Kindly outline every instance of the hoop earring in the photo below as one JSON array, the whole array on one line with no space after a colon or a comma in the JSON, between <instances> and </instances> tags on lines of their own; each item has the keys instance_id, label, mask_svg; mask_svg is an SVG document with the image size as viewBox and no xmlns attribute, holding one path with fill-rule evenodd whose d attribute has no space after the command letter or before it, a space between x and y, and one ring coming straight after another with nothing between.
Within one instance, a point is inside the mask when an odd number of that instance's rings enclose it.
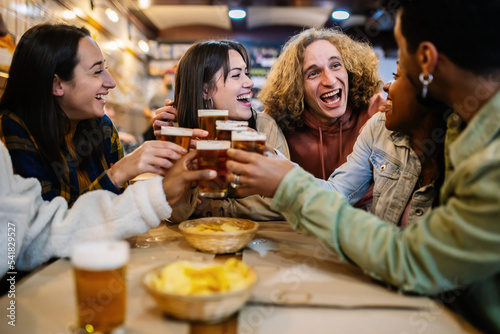
<instances>
[{"instance_id":1,"label":"hoop earring","mask_svg":"<svg viewBox=\"0 0 500 334\"><path fill-rule=\"evenodd\" d=\"M423 85L422 90L422 98L425 100L427 96L428 89L428 85L433 82L433 76L432 74L428 74L426 79L425 76L422 72L419 76L419 80L422 84Z\"/></svg>"},{"instance_id":2,"label":"hoop earring","mask_svg":"<svg viewBox=\"0 0 500 334\"><path fill-rule=\"evenodd\" d=\"M206 100L203 100L203 102L205 109L213 109L213 100L210 98Z\"/></svg>"}]
</instances>

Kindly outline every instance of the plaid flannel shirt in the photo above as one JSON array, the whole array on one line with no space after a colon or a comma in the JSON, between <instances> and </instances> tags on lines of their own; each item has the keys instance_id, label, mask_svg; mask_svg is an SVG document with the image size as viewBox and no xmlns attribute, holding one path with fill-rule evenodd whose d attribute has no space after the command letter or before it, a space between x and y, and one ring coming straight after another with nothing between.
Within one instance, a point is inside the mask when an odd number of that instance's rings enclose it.
<instances>
[{"instance_id":1,"label":"plaid flannel shirt","mask_svg":"<svg viewBox=\"0 0 500 334\"><path fill-rule=\"evenodd\" d=\"M104 130L104 137L106 148L105 154L100 160L92 159L85 170L92 184L80 192L79 187L76 167L79 161L74 159L66 148L63 153L63 163L52 162L48 161L41 156L36 142L20 118L11 113L0 114L0 137L9 151L12 161L15 173L27 178L32 176L40 181L42 188L42 197L46 200L50 200L57 196L65 197L70 207L79 196L86 192L99 189L105 189L117 194L121 193L125 187L118 190L107 175L106 170L124 156L123 150L116 129L108 116L104 115L101 119L101 123ZM79 151L85 154L83 146Z\"/></svg>"}]
</instances>

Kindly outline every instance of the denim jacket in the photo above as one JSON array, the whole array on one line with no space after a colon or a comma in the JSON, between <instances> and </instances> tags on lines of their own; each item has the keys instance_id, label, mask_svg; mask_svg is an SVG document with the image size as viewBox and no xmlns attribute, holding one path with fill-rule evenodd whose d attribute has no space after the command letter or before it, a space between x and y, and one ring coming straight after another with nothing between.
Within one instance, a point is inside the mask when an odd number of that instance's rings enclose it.
<instances>
[{"instance_id":1,"label":"denim jacket","mask_svg":"<svg viewBox=\"0 0 500 334\"><path fill-rule=\"evenodd\" d=\"M335 191L343 195L350 204L355 204L363 195L370 185L374 182L373 197L373 202L369 211L383 220L398 224L409 201L411 201L408 223L411 223L430 210L437 192L433 184L414 190L418 182L421 171L421 165L418 157L411 147L409 137L400 133L387 130L385 126L385 114L379 112L367 122L356 142L353 151L348 157L346 162L334 171L327 181L316 179L325 189Z\"/></svg>"}]
</instances>

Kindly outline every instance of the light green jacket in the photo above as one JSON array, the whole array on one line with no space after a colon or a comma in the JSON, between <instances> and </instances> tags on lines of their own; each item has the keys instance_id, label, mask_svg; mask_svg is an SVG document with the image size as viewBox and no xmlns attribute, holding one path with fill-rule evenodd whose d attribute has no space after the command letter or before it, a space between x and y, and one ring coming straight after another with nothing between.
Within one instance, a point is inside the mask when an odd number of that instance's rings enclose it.
<instances>
[{"instance_id":1,"label":"light green jacket","mask_svg":"<svg viewBox=\"0 0 500 334\"><path fill-rule=\"evenodd\" d=\"M276 192L271 207L282 213L294 228L311 233L324 241L341 257L357 265L373 278L387 282L401 290L434 296L482 330L489 333L500 332L500 93L497 93L473 118L461 134L457 126L458 116L454 114L450 116L446 141L446 177L440 193L440 205L406 229L401 229L361 210L352 208L339 194L322 189L312 176L299 168L294 169L286 175Z\"/></svg>"}]
</instances>

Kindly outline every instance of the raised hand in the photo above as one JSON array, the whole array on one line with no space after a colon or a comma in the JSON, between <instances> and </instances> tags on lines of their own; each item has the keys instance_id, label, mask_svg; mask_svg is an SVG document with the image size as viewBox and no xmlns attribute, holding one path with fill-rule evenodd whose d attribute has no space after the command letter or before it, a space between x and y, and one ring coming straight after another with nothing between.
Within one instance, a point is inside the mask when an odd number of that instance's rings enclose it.
<instances>
[{"instance_id":1,"label":"raised hand","mask_svg":"<svg viewBox=\"0 0 500 334\"><path fill-rule=\"evenodd\" d=\"M110 170L113 176L113 179L117 186L123 186L126 182L139 175L145 173L153 173L161 175L165 175L166 171L173 166L173 165L183 154L188 153L182 147L170 142L154 140L152 141L147 141L131 153L127 155L112 166Z\"/></svg>"},{"instance_id":2,"label":"raised hand","mask_svg":"<svg viewBox=\"0 0 500 334\"><path fill-rule=\"evenodd\" d=\"M177 110L173 105L174 101L166 99L165 106L160 108L155 111L155 115L153 118L153 127L155 136L160 140L161 132L161 126L172 126L173 122L177 122Z\"/></svg>"},{"instance_id":3,"label":"raised hand","mask_svg":"<svg viewBox=\"0 0 500 334\"><path fill-rule=\"evenodd\" d=\"M167 200L168 200L169 204L173 204L179 200L186 189L191 185L193 181L197 181L203 179L214 179L218 174L212 170L190 170L190 166L193 164L193 161L196 157L196 151L191 151L175 163L174 165L166 174L163 181L163 186Z\"/></svg>"},{"instance_id":4,"label":"raised hand","mask_svg":"<svg viewBox=\"0 0 500 334\"><path fill-rule=\"evenodd\" d=\"M266 156L259 154L236 149L229 149L227 153L229 158L233 160L227 160L227 168L230 172L227 178L229 182L235 182L237 179L239 185L237 189L237 194L241 196L246 196L254 194L258 194L273 198L275 192L285 175L294 168L293 164L288 160L275 156Z\"/></svg>"}]
</instances>

